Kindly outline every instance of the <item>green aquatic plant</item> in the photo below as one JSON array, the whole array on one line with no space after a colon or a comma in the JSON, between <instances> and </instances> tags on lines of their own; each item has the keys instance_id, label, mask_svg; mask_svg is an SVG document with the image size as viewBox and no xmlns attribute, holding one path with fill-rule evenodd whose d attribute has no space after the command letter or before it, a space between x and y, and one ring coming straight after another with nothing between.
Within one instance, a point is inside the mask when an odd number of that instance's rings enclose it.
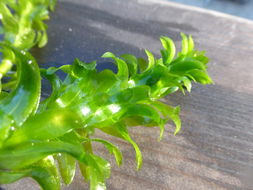
<instances>
[{"instance_id":1,"label":"green aquatic plant","mask_svg":"<svg viewBox=\"0 0 253 190\"><path fill-rule=\"evenodd\" d=\"M71 65L64 65L60 67L51 67L47 69L40 69L36 61L27 51L36 44L43 46L46 42L46 27L42 21L48 17L48 8L53 9L55 1L45 0L14 1L8 0L0 3L0 11L3 28L4 39L0 45L2 54L2 62L0 66L3 78L11 78L6 82L2 82L0 98L0 184L9 184L25 177L30 177L37 181L41 188L47 190L59 190L61 180L67 185L72 182L78 164L85 181L89 182L91 190L99 189L106 189L106 180L110 175L110 165L108 161L93 152L92 147L93 141L103 144L114 157L119 167L122 163L122 155L118 147L104 139L94 138L95 131L99 130L111 136L125 140L132 145L136 153L137 170L141 168L142 162L142 155L140 149L128 132L128 128L133 126L160 127L160 139L162 139L165 124L171 119L175 124L175 135L179 132L181 125L179 114L180 108L162 103L159 99L179 90L183 92L191 90L192 82L197 82L203 84L209 84L213 82L206 72L208 59L203 53L194 49L194 43L191 36L182 35L182 50L176 56L176 49L172 40L164 35L160 38L163 48L161 52L161 58L155 58L151 52L146 50L147 60L128 54L117 56L110 52L106 52L102 57L112 60L118 69L116 74L110 70L96 71L96 61L88 63L75 59ZM52 87L52 91L49 97L41 101L41 78L48 79ZM58 74L58 70L66 73L66 77L61 80ZM31 6L29 9L22 6L24 2L29 2ZM26 30L29 37L23 38L23 34ZM12 64L16 65L16 70L12 69ZM7 59L11 64L6 66Z\"/></svg>"},{"instance_id":2,"label":"green aquatic plant","mask_svg":"<svg viewBox=\"0 0 253 190\"><path fill-rule=\"evenodd\" d=\"M3 34L3 39L4 43L8 44L21 50L28 50L34 46L37 45L42 48L47 42L47 32L46 34L47 25L42 21L49 19L49 10L53 10L56 3L56 0L1 0L0 3L0 18L2 26L0 26L0 34ZM3 55L0 66L0 79L11 70L12 67L15 62L12 54L6 49L3 46L1 51Z\"/></svg>"}]
</instances>

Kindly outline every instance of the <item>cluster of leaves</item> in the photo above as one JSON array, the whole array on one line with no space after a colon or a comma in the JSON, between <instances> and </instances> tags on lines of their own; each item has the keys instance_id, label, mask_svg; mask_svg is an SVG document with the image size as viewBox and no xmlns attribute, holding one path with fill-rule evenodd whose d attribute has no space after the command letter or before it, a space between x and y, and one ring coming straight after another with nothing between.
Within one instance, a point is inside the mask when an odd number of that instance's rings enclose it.
<instances>
[{"instance_id":1,"label":"cluster of leaves","mask_svg":"<svg viewBox=\"0 0 253 190\"><path fill-rule=\"evenodd\" d=\"M196 51L191 37L182 34L182 50L176 55L175 45L171 39L164 36L160 38L163 48L159 59L155 58L151 52L146 49L147 60L127 54L122 55L118 57L109 51L101 57L110 59L115 63L118 69L117 74L110 70L96 71L96 62L86 63L77 59L70 65L65 65L58 68L52 67L45 69L40 69L34 58L24 49L13 45L13 42L0 44L2 50L9 52L15 59L13 60L17 67L16 73L17 77L15 85L10 92L0 91L0 184L11 183L25 177L30 177L37 181L43 189L50 190L60 189L61 178L66 185L71 184L78 164L85 180L89 182L91 190L100 189L106 189L106 180L110 175L110 163L103 158L96 155L92 149L92 142L102 143L114 156L118 165L122 165L122 155L119 149L110 142L103 139L93 138L95 131L99 130L107 134L124 140L131 144L135 150L136 154L137 169L141 168L142 162L141 151L128 132L128 127L139 126L153 127L160 126L160 139L162 138L165 124L171 119L176 125L175 134L180 130L181 124L179 116L180 107L173 107L162 103L159 99L178 90L185 91L190 91L192 81L207 84L212 82L206 71L208 59L203 52ZM52 88L52 94L46 99L40 102L41 77L50 81ZM59 70L65 72L66 76L64 80L60 79L58 75Z\"/></svg>"},{"instance_id":2,"label":"cluster of leaves","mask_svg":"<svg viewBox=\"0 0 253 190\"><path fill-rule=\"evenodd\" d=\"M47 32L46 34L47 25L42 21L49 19L49 9L53 10L57 0L0 0L0 18L2 25L0 28L0 32L3 36L3 40L5 43L22 50L28 50L34 46L37 45L42 48L47 42ZM15 62L15 56L6 49L2 47L3 48L1 51L3 55L2 62L0 66L0 79L10 70ZM9 87L10 85L4 85ZM0 87L1 90L1 84Z\"/></svg>"},{"instance_id":3,"label":"cluster of leaves","mask_svg":"<svg viewBox=\"0 0 253 190\"><path fill-rule=\"evenodd\" d=\"M30 55L7 46L3 46L13 51L16 56L17 70L19 77L17 87L7 96L0 101L1 119L0 135L1 139L0 162L0 183L10 183L26 176L32 177L45 189L60 189L59 173L54 161L57 160L63 181L67 184L71 183L75 173L76 163L79 163L83 176L90 181L90 189L105 189L105 180L109 177L110 171L109 163L104 159L93 154L91 143L95 141L104 144L115 157L119 166L123 160L120 152L113 144L102 139L93 139L92 135L96 128L108 134L122 139L132 144L136 152L137 168L141 168L142 160L141 153L137 145L130 136L127 129L130 126L160 126L162 135L165 123L171 119L176 125L175 134L180 130L179 107L174 108L159 101L160 98L179 89L184 92L185 87L190 92L192 80L204 84L211 83L210 79L206 72L206 66L207 58L200 52L193 50L193 44L191 39L183 35L183 49L177 58L173 59L174 43L168 37L162 37L161 40L164 47L161 59L155 59L151 52L146 50L148 61L126 54L121 56L120 58L109 52L105 53L102 57L113 59L118 68L118 72L114 73L110 70L104 70L99 73L96 69L96 62L85 63L77 59L70 65L65 65L59 68L39 69L35 61ZM53 90L51 96L38 105L40 94L40 74L51 82ZM67 73L66 79L62 80L56 74L57 69Z\"/></svg>"}]
</instances>

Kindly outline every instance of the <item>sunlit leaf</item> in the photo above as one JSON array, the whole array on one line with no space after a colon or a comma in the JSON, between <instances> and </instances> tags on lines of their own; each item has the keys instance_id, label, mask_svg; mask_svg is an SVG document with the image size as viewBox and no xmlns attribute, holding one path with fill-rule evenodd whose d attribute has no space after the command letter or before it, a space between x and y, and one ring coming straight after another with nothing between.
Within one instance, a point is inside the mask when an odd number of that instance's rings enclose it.
<instances>
[{"instance_id":1,"label":"sunlit leaf","mask_svg":"<svg viewBox=\"0 0 253 190\"><path fill-rule=\"evenodd\" d=\"M114 145L111 143L107 141L102 139L97 139L97 138L95 139L90 139L93 141L99 142L103 144L108 150L111 154L114 154L116 161L119 167L122 163L122 154L120 150Z\"/></svg>"},{"instance_id":2,"label":"sunlit leaf","mask_svg":"<svg viewBox=\"0 0 253 190\"><path fill-rule=\"evenodd\" d=\"M63 153L59 153L61 154L57 154L56 158L57 158L59 170L64 183L67 185L71 184L74 178L76 170L76 160L72 157L67 154Z\"/></svg>"}]
</instances>

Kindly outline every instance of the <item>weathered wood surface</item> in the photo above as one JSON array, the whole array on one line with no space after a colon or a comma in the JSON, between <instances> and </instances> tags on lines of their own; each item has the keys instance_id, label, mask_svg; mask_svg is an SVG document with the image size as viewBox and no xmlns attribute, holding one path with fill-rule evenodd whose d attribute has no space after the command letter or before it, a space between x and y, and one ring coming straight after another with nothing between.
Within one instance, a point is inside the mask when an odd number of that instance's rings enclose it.
<instances>
[{"instance_id":1,"label":"weathered wood surface","mask_svg":"<svg viewBox=\"0 0 253 190\"><path fill-rule=\"evenodd\" d=\"M209 71L215 82L215 85L204 86L194 85L192 93L185 96L179 93L174 94L163 100L169 103L181 106L182 110L181 114L183 122L182 130L177 136L173 136L173 126L168 123L164 139L160 142L156 142L159 132L158 128L139 128L131 129L133 138L138 142L143 153L144 161L142 170L135 172L135 161L134 152L131 146L119 140L112 140L122 148L124 156L124 165L120 168L116 167L113 160L101 146L96 147L98 154L105 156L113 163L112 174L108 182L108 189L137 190L161 190L170 189L174 190L241 189L253 189L253 38L253 22L211 12L206 12L202 10L161 1L139 0L120 1L116 0L65 0L59 2L55 12L49 22L49 43L45 48L32 51L41 63L60 65L69 63L76 57L89 61L97 59L106 51L111 51L117 54L126 53L132 53L138 56L144 56L143 48L149 49L158 55L160 46L159 35L167 35L175 39L178 45L180 41L179 32L184 32L188 34L192 34L196 41L197 48L205 50L210 58ZM32 181L27 179L3 187L8 190L27 189L39 189ZM79 174L72 185L66 189L78 190L89 188L83 182ZM99 68L103 68L105 64L101 64ZM100 132L98 136L104 136Z\"/></svg>"}]
</instances>

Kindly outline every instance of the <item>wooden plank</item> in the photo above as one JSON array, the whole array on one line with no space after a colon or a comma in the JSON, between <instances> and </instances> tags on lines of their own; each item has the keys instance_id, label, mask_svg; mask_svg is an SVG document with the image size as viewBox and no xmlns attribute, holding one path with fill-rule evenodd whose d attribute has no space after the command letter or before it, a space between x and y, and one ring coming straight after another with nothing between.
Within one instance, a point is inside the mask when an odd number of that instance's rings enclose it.
<instances>
[{"instance_id":1,"label":"wooden plank","mask_svg":"<svg viewBox=\"0 0 253 190\"><path fill-rule=\"evenodd\" d=\"M167 124L164 140L157 142L159 132L158 128L139 128L131 129L132 136L140 146L143 153L144 161L142 170L135 172L135 163L134 152L130 145L116 139L109 138L122 148L124 156L124 164L121 168L117 168L113 160L101 146L97 145L96 149L99 155L103 155L113 163L112 175L108 182L108 189L120 189L124 190L147 189L197 190L216 189L253 189L252 177L253 171L253 72L253 22L213 12L161 1L141 0L120 1L114 0L71 0L60 1L49 23L49 41L48 46L42 49L34 49L33 53L45 67L53 63L57 65L70 63L76 57L88 61L96 59L106 51L111 51L117 54L126 53L132 53L138 56L144 56L143 48L151 49L158 56L160 47L159 40L159 35L167 35L175 39L178 46L180 41L179 32L184 32L188 34L192 34L196 41L196 46L200 49L206 50L208 55L211 59L209 66L209 71L215 82L215 85L205 86L195 85L190 95L183 96L179 92L164 99L167 103L174 105L181 105L183 125L181 132L177 136L173 136L173 125ZM26 179L3 187L8 190L21 189L39 189L31 180ZM82 178L79 174L72 185L65 189L88 189L87 185L82 182ZM97 133L99 137L107 138L103 133ZM44 87L45 96L49 88ZM100 64L100 69L104 69L104 64Z\"/></svg>"}]
</instances>

